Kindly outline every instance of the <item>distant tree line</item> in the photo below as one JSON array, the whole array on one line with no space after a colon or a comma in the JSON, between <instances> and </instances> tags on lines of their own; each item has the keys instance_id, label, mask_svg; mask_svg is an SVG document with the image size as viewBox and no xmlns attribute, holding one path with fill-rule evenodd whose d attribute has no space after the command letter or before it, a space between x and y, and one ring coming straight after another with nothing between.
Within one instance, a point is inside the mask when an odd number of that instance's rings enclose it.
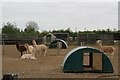
<instances>
[{"instance_id":1,"label":"distant tree line","mask_svg":"<svg viewBox=\"0 0 120 80\"><path fill-rule=\"evenodd\" d=\"M8 22L3 24L2 29L2 33L7 35L8 34L14 34L24 36L29 36L27 35L32 36L44 35L50 33L68 33L70 34L68 35L73 37L78 35L76 34L94 34L99 35L106 34L110 35L108 34L120 34L120 30L116 30L116 29L112 31L113 30L108 29L104 30L105 29L99 30L101 29L97 30L89 31L90 30L84 31L73 32L70 28L64 29L66 30L62 29L58 30L46 31L48 30L40 32L39 33L39 28L37 23L33 21L30 21L26 23L25 28L26 29L22 30L19 28L18 27L15 23L12 23Z\"/></svg>"}]
</instances>

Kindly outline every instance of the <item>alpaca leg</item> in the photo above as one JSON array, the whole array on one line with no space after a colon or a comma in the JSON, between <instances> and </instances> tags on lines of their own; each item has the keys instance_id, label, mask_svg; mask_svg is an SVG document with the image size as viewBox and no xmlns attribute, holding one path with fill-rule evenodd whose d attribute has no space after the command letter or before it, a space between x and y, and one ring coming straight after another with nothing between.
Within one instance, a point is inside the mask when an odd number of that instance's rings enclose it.
<instances>
[{"instance_id":1,"label":"alpaca leg","mask_svg":"<svg viewBox=\"0 0 120 80\"><path fill-rule=\"evenodd\" d=\"M43 55L43 51L39 51L40 56L42 56Z\"/></svg>"},{"instance_id":2,"label":"alpaca leg","mask_svg":"<svg viewBox=\"0 0 120 80\"><path fill-rule=\"evenodd\" d=\"M47 56L46 55L45 52L43 57Z\"/></svg>"},{"instance_id":3,"label":"alpaca leg","mask_svg":"<svg viewBox=\"0 0 120 80\"><path fill-rule=\"evenodd\" d=\"M43 56L43 51L40 51L40 55Z\"/></svg>"},{"instance_id":4,"label":"alpaca leg","mask_svg":"<svg viewBox=\"0 0 120 80\"><path fill-rule=\"evenodd\" d=\"M47 56L46 55L44 51L43 53L43 57Z\"/></svg>"},{"instance_id":5,"label":"alpaca leg","mask_svg":"<svg viewBox=\"0 0 120 80\"><path fill-rule=\"evenodd\" d=\"M21 52L21 57L23 54L23 52Z\"/></svg>"},{"instance_id":6,"label":"alpaca leg","mask_svg":"<svg viewBox=\"0 0 120 80\"><path fill-rule=\"evenodd\" d=\"M46 55L46 49L44 52L44 58Z\"/></svg>"},{"instance_id":7,"label":"alpaca leg","mask_svg":"<svg viewBox=\"0 0 120 80\"><path fill-rule=\"evenodd\" d=\"M41 56L45 57L46 55L45 56L45 51L43 49L41 52Z\"/></svg>"}]
</instances>

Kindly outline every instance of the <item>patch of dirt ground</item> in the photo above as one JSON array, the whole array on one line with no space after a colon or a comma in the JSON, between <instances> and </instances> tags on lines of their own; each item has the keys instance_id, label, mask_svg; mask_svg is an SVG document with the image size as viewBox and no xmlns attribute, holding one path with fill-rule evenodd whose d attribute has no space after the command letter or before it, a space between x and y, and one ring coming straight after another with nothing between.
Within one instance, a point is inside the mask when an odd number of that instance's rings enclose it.
<instances>
[{"instance_id":1,"label":"patch of dirt ground","mask_svg":"<svg viewBox=\"0 0 120 80\"><path fill-rule=\"evenodd\" d=\"M15 45L5 45L4 47L3 45L3 50L2 54L3 52L2 59L2 74L9 73L17 73L19 76L19 78L96 78L101 75L107 75L104 73L64 73L62 70L61 65L63 62L65 55L72 49L76 47L79 47L77 46L69 46L69 48L67 49L61 49L59 55L58 54L58 50L56 49L49 49L48 48L47 53L45 57L39 56L41 55L37 53L36 56L37 59L35 60L21 60L20 57L20 52L17 51L19 50L17 50ZM110 59L112 63L114 68L114 73L112 74L118 74L118 54L117 50L118 52L118 47L116 46L114 46L116 49L115 55L113 57L109 56ZM119 77L117 76L110 76L113 77ZM93 46L91 47L95 47L97 46ZM109 75L112 73L108 74Z\"/></svg>"}]
</instances>

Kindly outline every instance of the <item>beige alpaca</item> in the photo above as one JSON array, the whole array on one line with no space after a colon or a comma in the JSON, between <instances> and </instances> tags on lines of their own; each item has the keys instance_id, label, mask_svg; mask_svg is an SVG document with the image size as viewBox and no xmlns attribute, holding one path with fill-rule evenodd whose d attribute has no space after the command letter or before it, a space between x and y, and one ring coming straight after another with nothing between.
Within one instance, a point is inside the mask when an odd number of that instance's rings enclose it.
<instances>
[{"instance_id":1,"label":"beige alpaca","mask_svg":"<svg viewBox=\"0 0 120 80\"><path fill-rule=\"evenodd\" d=\"M26 52L30 54L30 52L31 54L34 47L27 44L24 45L26 49Z\"/></svg>"},{"instance_id":2,"label":"beige alpaca","mask_svg":"<svg viewBox=\"0 0 120 80\"><path fill-rule=\"evenodd\" d=\"M35 49L31 46L30 46L27 44L25 44L25 46L27 50L27 54L23 54L21 57L21 59L35 59L33 60L37 59L35 57Z\"/></svg>"},{"instance_id":3,"label":"beige alpaca","mask_svg":"<svg viewBox=\"0 0 120 80\"><path fill-rule=\"evenodd\" d=\"M34 47L36 52L41 53L44 57L46 55L46 51L47 49L46 45L43 44L37 45L35 40L33 40L32 43L33 43L33 47Z\"/></svg>"},{"instance_id":4,"label":"beige alpaca","mask_svg":"<svg viewBox=\"0 0 120 80\"><path fill-rule=\"evenodd\" d=\"M102 46L102 42L103 41L99 40L96 42L99 46L100 51L106 52L107 53L111 53L109 54L114 55L115 49L113 46Z\"/></svg>"}]
</instances>

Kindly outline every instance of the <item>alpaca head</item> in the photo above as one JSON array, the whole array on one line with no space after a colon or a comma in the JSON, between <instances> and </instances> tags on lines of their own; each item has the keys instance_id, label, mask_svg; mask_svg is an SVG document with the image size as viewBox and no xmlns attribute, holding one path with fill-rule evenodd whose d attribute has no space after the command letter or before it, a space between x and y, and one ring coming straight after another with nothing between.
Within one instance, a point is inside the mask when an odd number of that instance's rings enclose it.
<instances>
[{"instance_id":1,"label":"alpaca head","mask_svg":"<svg viewBox=\"0 0 120 80\"><path fill-rule=\"evenodd\" d=\"M98 45L103 43L102 42L101 40L100 40L99 40L96 42Z\"/></svg>"},{"instance_id":2,"label":"alpaca head","mask_svg":"<svg viewBox=\"0 0 120 80\"><path fill-rule=\"evenodd\" d=\"M102 42L103 41L99 40L95 43L99 46L100 51L103 51Z\"/></svg>"},{"instance_id":3,"label":"alpaca head","mask_svg":"<svg viewBox=\"0 0 120 80\"><path fill-rule=\"evenodd\" d=\"M23 45L26 47L24 48L28 48L29 45L27 44Z\"/></svg>"}]
</instances>

